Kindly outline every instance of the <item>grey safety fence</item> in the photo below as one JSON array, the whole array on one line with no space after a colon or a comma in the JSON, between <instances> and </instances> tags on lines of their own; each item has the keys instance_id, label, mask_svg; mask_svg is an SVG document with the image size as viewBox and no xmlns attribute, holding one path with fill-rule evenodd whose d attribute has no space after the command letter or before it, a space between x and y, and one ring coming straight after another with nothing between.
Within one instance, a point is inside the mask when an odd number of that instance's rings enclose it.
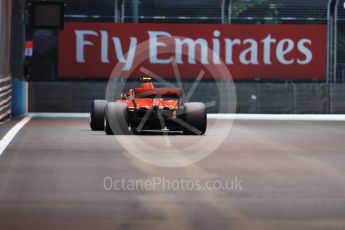
<instances>
[{"instance_id":1,"label":"grey safety fence","mask_svg":"<svg viewBox=\"0 0 345 230\"><path fill-rule=\"evenodd\" d=\"M183 1L169 0L147 0L143 1L135 0L66 0L66 13L65 17L67 20L80 21L139 22L164 22L187 23L268 23L272 24L285 23L296 23L303 24L320 23L327 24L327 12L328 0L235 0L187 0Z\"/></svg>"},{"instance_id":2,"label":"grey safety fence","mask_svg":"<svg viewBox=\"0 0 345 230\"><path fill-rule=\"evenodd\" d=\"M222 23L234 23L265 24L327 24L327 0L254 0L250 1L238 0L222 0Z\"/></svg>"},{"instance_id":3,"label":"grey safety fence","mask_svg":"<svg viewBox=\"0 0 345 230\"><path fill-rule=\"evenodd\" d=\"M11 39L10 41L11 35L11 0L2 0L0 3L0 123L10 117L11 109L11 85L10 64L10 49Z\"/></svg>"},{"instance_id":4,"label":"grey safety fence","mask_svg":"<svg viewBox=\"0 0 345 230\"><path fill-rule=\"evenodd\" d=\"M332 71L331 78L332 76L332 82L337 83L345 83L345 0L330 0L331 4L330 5L331 15L333 20L331 20L331 24L329 29L331 34L330 40L333 44L332 43L331 49L333 52L331 61L332 67L330 68Z\"/></svg>"}]
</instances>

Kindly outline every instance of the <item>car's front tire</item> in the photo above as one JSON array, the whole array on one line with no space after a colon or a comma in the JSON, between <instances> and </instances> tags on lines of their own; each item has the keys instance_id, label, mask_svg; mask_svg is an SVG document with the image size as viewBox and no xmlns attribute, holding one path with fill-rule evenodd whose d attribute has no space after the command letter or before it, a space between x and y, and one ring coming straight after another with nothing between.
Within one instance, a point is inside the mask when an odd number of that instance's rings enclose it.
<instances>
[{"instance_id":1,"label":"car's front tire","mask_svg":"<svg viewBox=\"0 0 345 230\"><path fill-rule=\"evenodd\" d=\"M205 106L203 103L196 102L193 102L189 103L185 103L184 106L184 122L188 125L184 125L183 130L183 134L188 135L201 135L205 134L207 127L207 118Z\"/></svg>"},{"instance_id":2,"label":"car's front tire","mask_svg":"<svg viewBox=\"0 0 345 230\"><path fill-rule=\"evenodd\" d=\"M128 122L128 108L127 104L119 102L109 102L111 103L107 103L105 110L106 116L106 124L105 131L107 135L123 135L128 134L128 127L129 129Z\"/></svg>"},{"instance_id":3,"label":"car's front tire","mask_svg":"<svg viewBox=\"0 0 345 230\"><path fill-rule=\"evenodd\" d=\"M93 100L92 102L90 114L90 128L93 130L99 131L103 131L104 129L105 110L105 107L107 103L106 100Z\"/></svg>"}]
</instances>

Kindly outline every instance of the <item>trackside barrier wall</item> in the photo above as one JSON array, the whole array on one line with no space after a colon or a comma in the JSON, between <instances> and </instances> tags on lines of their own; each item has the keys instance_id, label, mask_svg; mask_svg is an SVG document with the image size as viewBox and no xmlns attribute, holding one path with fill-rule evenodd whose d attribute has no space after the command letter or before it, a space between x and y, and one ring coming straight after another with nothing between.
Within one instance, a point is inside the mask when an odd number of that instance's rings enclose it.
<instances>
[{"instance_id":1,"label":"trackside barrier wall","mask_svg":"<svg viewBox=\"0 0 345 230\"><path fill-rule=\"evenodd\" d=\"M237 84L236 86L237 106L237 112L240 113L255 113L257 110L257 84L253 83L248 83L244 84Z\"/></svg>"},{"instance_id":2,"label":"trackside barrier wall","mask_svg":"<svg viewBox=\"0 0 345 230\"><path fill-rule=\"evenodd\" d=\"M294 107L295 113L300 114L307 114L305 113L318 114L329 113L330 102L329 91L329 84L294 84L293 88L294 100Z\"/></svg>"},{"instance_id":3,"label":"trackside barrier wall","mask_svg":"<svg viewBox=\"0 0 345 230\"><path fill-rule=\"evenodd\" d=\"M30 82L28 95L29 99L29 112L88 112L91 104L92 99L104 99L105 95L106 83L84 82L86 83L76 82Z\"/></svg>"},{"instance_id":4,"label":"trackside barrier wall","mask_svg":"<svg viewBox=\"0 0 345 230\"><path fill-rule=\"evenodd\" d=\"M8 75L2 75L4 76L0 76L0 122L5 120L9 118L11 113L11 77Z\"/></svg>"},{"instance_id":5,"label":"trackside barrier wall","mask_svg":"<svg viewBox=\"0 0 345 230\"><path fill-rule=\"evenodd\" d=\"M329 84L325 83L311 84L301 84L287 83L283 84L249 83L236 83L237 108L236 113L263 113L270 114L279 113L290 114L288 113L307 114L313 113L317 114L340 113L345 113L345 103L343 99L345 95L345 84ZM105 95L106 83L102 82L29 82L29 112L89 112L91 101L94 99L104 99ZM202 82L195 92L191 101L201 101L205 103L215 100L219 100L218 94L218 90L213 83ZM184 83L186 93L193 83ZM208 109L208 113L217 112L219 107Z\"/></svg>"},{"instance_id":6,"label":"trackside barrier wall","mask_svg":"<svg viewBox=\"0 0 345 230\"><path fill-rule=\"evenodd\" d=\"M335 114L345 114L345 84L331 84L330 87L330 113Z\"/></svg>"},{"instance_id":7,"label":"trackside barrier wall","mask_svg":"<svg viewBox=\"0 0 345 230\"><path fill-rule=\"evenodd\" d=\"M1 122L9 118L11 109L11 83L10 62L10 43L11 25L10 21L11 17L11 1L7 0L1 0L0 3L0 122Z\"/></svg>"},{"instance_id":8,"label":"trackside barrier wall","mask_svg":"<svg viewBox=\"0 0 345 230\"><path fill-rule=\"evenodd\" d=\"M286 84L258 84L257 87L258 91L257 96L258 100L257 101L257 113L271 113L284 114L293 113L294 109L292 97L293 95L292 84L284 83Z\"/></svg>"}]
</instances>

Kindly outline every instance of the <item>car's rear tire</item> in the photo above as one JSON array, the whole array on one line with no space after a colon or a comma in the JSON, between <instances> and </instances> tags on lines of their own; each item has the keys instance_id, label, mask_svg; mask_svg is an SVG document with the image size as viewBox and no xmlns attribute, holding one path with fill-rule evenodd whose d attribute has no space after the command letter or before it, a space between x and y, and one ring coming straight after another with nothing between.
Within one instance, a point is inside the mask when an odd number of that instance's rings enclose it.
<instances>
[{"instance_id":1,"label":"car's rear tire","mask_svg":"<svg viewBox=\"0 0 345 230\"><path fill-rule=\"evenodd\" d=\"M104 130L107 135L114 135L114 134L111 127L110 126L109 122L108 121L107 116L105 119L105 130Z\"/></svg>"},{"instance_id":2,"label":"car's rear tire","mask_svg":"<svg viewBox=\"0 0 345 230\"><path fill-rule=\"evenodd\" d=\"M207 118L205 106L203 103L196 102L192 102L190 103L185 103L184 106L184 122L188 124L188 127L186 124L183 128L183 134L188 135L201 135L205 134L207 127Z\"/></svg>"},{"instance_id":3,"label":"car's rear tire","mask_svg":"<svg viewBox=\"0 0 345 230\"><path fill-rule=\"evenodd\" d=\"M106 124L105 131L107 135L124 135L128 134L128 127L129 129L128 122L128 108L127 104L119 102L109 102L111 103L107 103L105 110L106 115Z\"/></svg>"},{"instance_id":4,"label":"car's rear tire","mask_svg":"<svg viewBox=\"0 0 345 230\"><path fill-rule=\"evenodd\" d=\"M93 100L92 102L90 114L90 119L91 117L90 124L90 128L93 130L99 131L103 131L104 129L105 110L105 107L107 103L106 100Z\"/></svg>"}]
</instances>

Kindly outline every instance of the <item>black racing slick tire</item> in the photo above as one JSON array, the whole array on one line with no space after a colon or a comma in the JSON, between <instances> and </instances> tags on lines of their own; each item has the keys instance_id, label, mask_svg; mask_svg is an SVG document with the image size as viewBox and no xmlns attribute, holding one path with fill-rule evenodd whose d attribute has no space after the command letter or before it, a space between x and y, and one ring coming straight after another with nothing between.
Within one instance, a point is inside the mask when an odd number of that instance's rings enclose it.
<instances>
[{"instance_id":1,"label":"black racing slick tire","mask_svg":"<svg viewBox=\"0 0 345 230\"><path fill-rule=\"evenodd\" d=\"M183 128L183 134L188 135L201 135L205 134L207 127L207 118L205 106L203 103L196 102L192 102L190 103L185 103L184 106L184 120L185 124Z\"/></svg>"},{"instance_id":2,"label":"black racing slick tire","mask_svg":"<svg viewBox=\"0 0 345 230\"><path fill-rule=\"evenodd\" d=\"M107 103L105 110L106 115L106 124L105 131L107 135L125 135L129 133L128 128L129 130L128 121L128 109L127 104L119 102L109 102L111 103Z\"/></svg>"},{"instance_id":3,"label":"black racing slick tire","mask_svg":"<svg viewBox=\"0 0 345 230\"><path fill-rule=\"evenodd\" d=\"M104 129L105 110L105 107L107 103L106 100L93 100L92 102L90 114L90 119L91 117L90 123L90 127L92 130L99 131L103 131Z\"/></svg>"}]
</instances>

